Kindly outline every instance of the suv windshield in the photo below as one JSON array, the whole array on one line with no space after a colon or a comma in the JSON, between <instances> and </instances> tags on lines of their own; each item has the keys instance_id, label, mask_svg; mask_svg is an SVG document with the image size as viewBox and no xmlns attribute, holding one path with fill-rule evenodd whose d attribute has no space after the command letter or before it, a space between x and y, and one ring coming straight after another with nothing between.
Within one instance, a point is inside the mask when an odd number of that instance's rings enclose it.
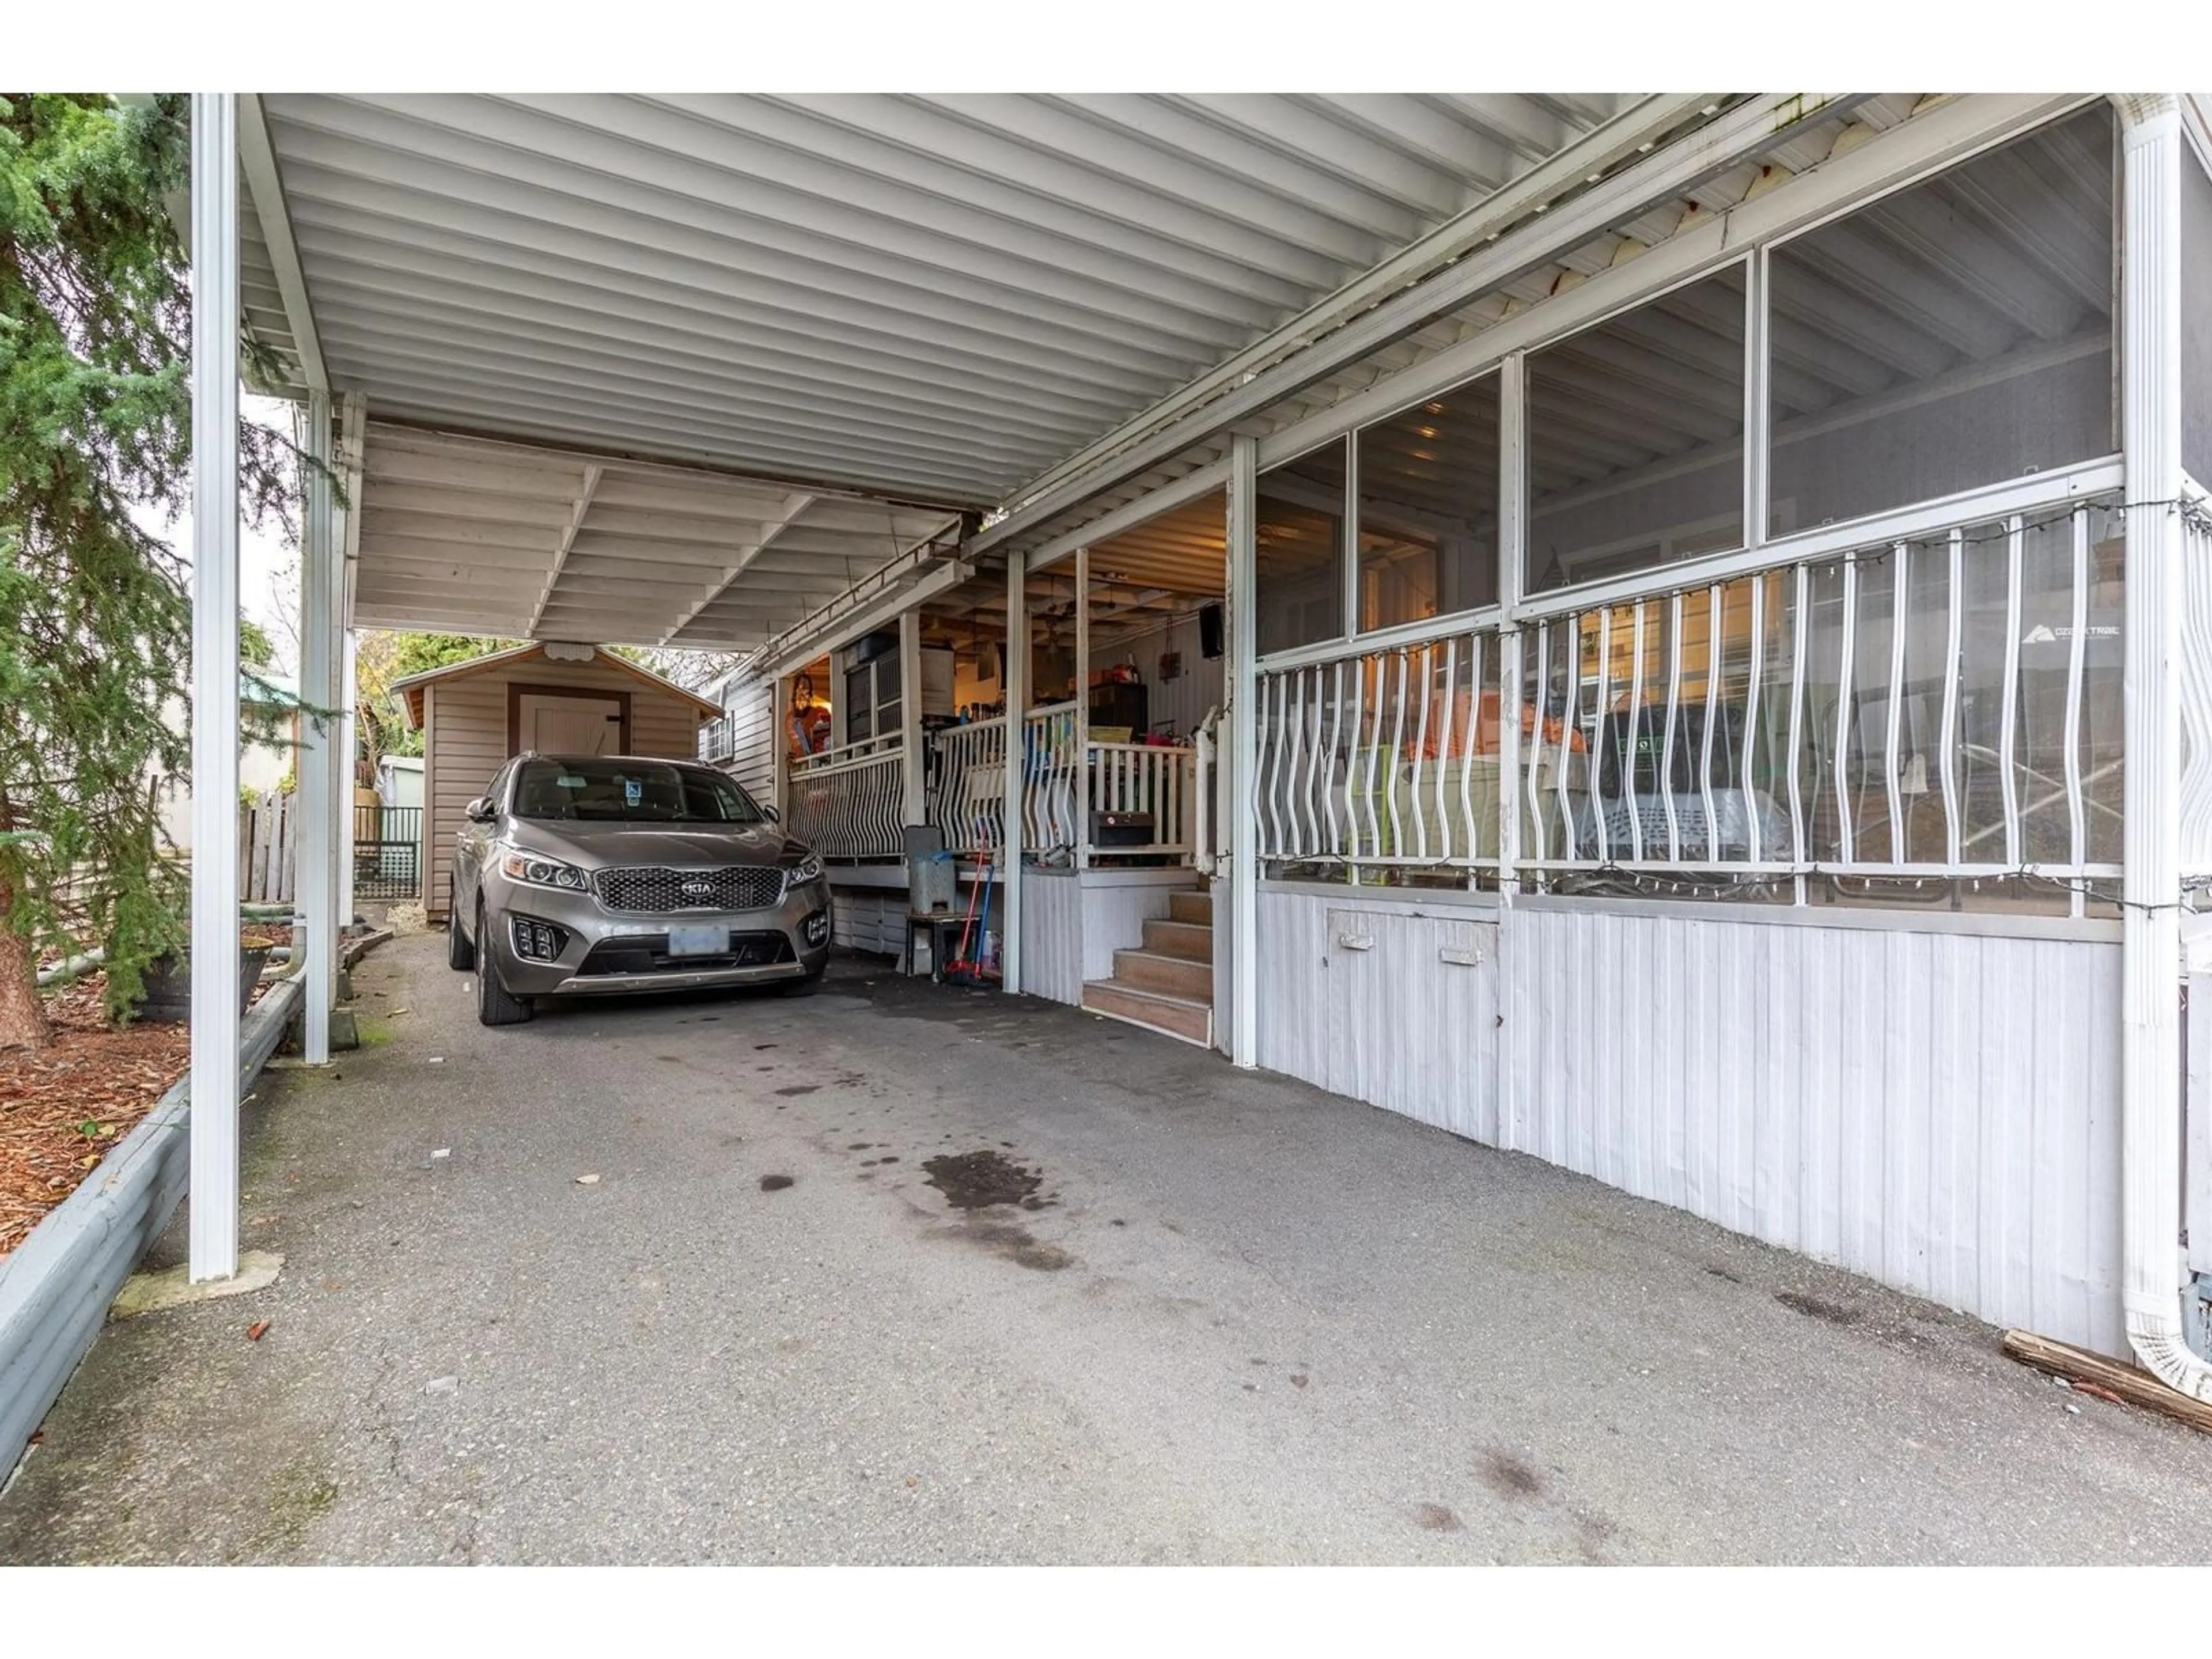
<instances>
[{"instance_id":1,"label":"suv windshield","mask_svg":"<svg viewBox=\"0 0 2212 1659\"><path fill-rule=\"evenodd\" d=\"M580 757L571 759L533 759L522 763L514 784L513 814L526 819L679 823L758 823L766 820L759 806L735 782L708 770L665 763Z\"/></svg>"}]
</instances>

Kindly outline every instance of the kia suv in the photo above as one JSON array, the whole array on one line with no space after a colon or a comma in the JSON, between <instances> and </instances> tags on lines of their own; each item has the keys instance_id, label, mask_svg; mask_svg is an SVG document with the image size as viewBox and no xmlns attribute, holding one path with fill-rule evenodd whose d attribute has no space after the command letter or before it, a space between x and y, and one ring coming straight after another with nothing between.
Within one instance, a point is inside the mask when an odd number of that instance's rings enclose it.
<instances>
[{"instance_id":1,"label":"kia suv","mask_svg":"<svg viewBox=\"0 0 2212 1659\"><path fill-rule=\"evenodd\" d=\"M775 816L723 773L706 766L650 757L522 755L510 761L465 811L450 878L447 933L449 966L476 974L479 1019L488 1026L528 1020L539 997L761 984L799 995L812 991L825 970L831 934L831 897L819 856L779 830Z\"/></svg>"}]
</instances>

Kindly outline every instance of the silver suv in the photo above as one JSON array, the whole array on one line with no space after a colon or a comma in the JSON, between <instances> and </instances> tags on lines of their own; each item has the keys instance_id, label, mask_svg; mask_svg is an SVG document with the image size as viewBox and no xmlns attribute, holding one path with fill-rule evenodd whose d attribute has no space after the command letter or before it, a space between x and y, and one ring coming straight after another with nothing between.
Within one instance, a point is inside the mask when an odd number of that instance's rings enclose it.
<instances>
[{"instance_id":1,"label":"silver suv","mask_svg":"<svg viewBox=\"0 0 2212 1659\"><path fill-rule=\"evenodd\" d=\"M509 762L465 811L449 888L448 963L455 970L476 969L479 1019L488 1026L530 1019L536 997L766 983L791 994L811 992L825 970L832 929L831 897L819 856L780 831L775 815L716 769L647 757L524 755Z\"/></svg>"}]
</instances>

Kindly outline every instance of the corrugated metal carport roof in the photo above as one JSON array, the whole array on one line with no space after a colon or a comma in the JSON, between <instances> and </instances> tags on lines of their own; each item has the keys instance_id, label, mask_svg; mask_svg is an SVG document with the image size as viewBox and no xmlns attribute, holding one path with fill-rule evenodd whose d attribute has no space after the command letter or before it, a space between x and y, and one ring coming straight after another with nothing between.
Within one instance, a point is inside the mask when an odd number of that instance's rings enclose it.
<instances>
[{"instance_id":1,"label":"corrugated metal carport roof","mask_svg":"<svg viewBox=\"0 0 2212 1659\"><path fill-rule=\"evenodd\" d=\"M371 419L360 491L360 553L354 616L358 625L443 629L516 637L733 648L793 624L832 596L917 544L957 529L946 513L806 492L717 474L390 425Z\"/></svg>"},{"instance_id":2,"label":"corrugated metal carport roof","mask_svg":"<svg viewBox=\"0 0 2212 1659\"><path fill-rule=\"evenodd\" d=\"M262 100L322 345L334 383L366 392L380 413L957 503L990 506L1048 465L1579 137L1616 112L1618 97L769 97L727 94L690 97L274 96Z\"/></svg>"}]
</instances>

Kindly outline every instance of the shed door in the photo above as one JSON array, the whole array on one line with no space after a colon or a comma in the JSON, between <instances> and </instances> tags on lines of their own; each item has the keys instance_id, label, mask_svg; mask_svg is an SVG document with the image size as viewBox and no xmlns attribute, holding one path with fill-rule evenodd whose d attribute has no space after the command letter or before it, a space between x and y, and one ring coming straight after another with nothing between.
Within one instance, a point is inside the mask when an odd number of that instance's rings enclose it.
<instances>
[{"instance_id":1,"label":"shed door","mask_svg":"<svg viewBox=\"0 0 2212 1659\"><path fill-rule=\"evenodd\" d=\"M550 754L605 755L619 752L623 704L616 698L580 697L523 693L519 701L520 746L523 750Z\"/></svg>"}]
</instances>

